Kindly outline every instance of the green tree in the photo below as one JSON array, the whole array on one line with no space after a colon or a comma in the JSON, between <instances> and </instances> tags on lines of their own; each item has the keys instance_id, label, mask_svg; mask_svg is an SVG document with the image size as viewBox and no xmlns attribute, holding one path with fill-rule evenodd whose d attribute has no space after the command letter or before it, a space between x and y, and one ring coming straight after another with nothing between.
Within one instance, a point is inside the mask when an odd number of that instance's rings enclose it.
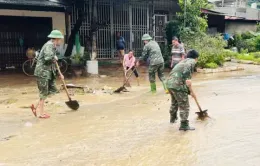
<instances>
[{"instance_id":1,"label":"green tree","mask_svg":"<svg viewBox=\"0 0 260 166\"><path fill-rule=\"evenodd\" d=\"M170 44L171 44L172 38L174 36L180 37L180 21L176 20L173 20L171 21L166 24L166 28L165 28L167 43Z\"/></svg>"},{"instance_id":2,"label":"green tree","mask_svg":"<svg viewBox=\"0 0 260 166\"><path fill-rule=\"evenodd\" d=\"M179 4L182 10L182 12L177 14L179 20L181 24L181 29L185 29L187 26L191 31L198 32L206 32L208 26L207 24L207 20L206 16L201 16L201 8L207 8L208 6L208 1L206 0L179 0Z\"/></svg>"}]
</instances>

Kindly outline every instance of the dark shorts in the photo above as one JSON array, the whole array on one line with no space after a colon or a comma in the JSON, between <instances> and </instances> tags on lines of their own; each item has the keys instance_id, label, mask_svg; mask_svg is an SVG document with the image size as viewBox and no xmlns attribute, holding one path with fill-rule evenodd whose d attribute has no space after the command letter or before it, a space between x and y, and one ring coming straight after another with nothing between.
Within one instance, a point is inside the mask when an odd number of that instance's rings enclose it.
<instances>
[{"instance_id":1,"label":"dark shorts","mask_svg":"<svg viewBox=\"0 0 260 166\"><path fill-rule=\"evenodd\" d=\"M135 75L138 79L139 75L136 69L134 68L136 67L132 67L132 72L133 70ZM127 67L127 71L129 68L130 67Z\"/></svg>"}]
</instances>

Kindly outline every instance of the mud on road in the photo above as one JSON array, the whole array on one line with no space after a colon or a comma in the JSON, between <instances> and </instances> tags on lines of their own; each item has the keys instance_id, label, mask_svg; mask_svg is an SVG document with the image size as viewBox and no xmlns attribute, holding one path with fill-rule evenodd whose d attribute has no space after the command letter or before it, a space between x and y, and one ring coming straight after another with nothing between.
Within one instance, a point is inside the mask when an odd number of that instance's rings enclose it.
<instances>
[{"instance_id":1,"label":"mud on road","mask_svg":"<svg viewBox=\"0 0 260 166\"><path fill-rule=\"evenodd\" d=\"M132 78L132 87L128 93L110 95L97 90L94 94L75 94L74 98L80 101L81 107L77 112L69 110L63 102L67 100L64 92L48 99L47 110L51 114L51 118L47 120L40 120L33 117L27 105L37 101L37 91L34 80L20 75L5 75L0 77L1 84L0 107L0 165L33 165L42 166L47 165L60 166L68 166L72 165L79 166L97 165L120 166L160 166L206 166L210 165L223 166L229 165L244 166L256 166L260 162L259 147L260 132L258 127L260 119L259 109L260 85L260 75L256 66L250 70L230 73L203 75L195 75L194 89L203 108L208 109L212 118L204 122L197 121L195 113L197 109L195 103L191 98L190 123L197 129L193 132L178 132L179 124L169 124L169 117L170 96L164 94L161 84L157 83L159 89L157 95L152 95L147 92L149 89L145 70L141 70L144 77L140 87L135 86L135 80ZM104 78L68 80L68 83L86 84L91 87L98 89L106 85L110 87L117 87L121 85L121 78L109 76Z\"/></svg>"}]
</instances>

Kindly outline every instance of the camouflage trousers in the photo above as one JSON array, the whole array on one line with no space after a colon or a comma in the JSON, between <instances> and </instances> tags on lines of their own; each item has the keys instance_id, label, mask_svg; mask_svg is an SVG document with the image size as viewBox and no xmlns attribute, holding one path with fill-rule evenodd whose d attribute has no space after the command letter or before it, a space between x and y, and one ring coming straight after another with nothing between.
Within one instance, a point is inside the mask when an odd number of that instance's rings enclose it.
<instances>
[{"instance_id":1,"label":"camouflage trousers","mask_svg":"<svg viewBox=\"0 0 260 166\"><path fill-rule=\"evenodd\" d=\"M37 83L39 91L39 95L40 99L44 100L45 99L50 95L58 93L58 90L56 86L55 80L54 78L49 80L50 79L42 78L38 77L37 79Z\"/></svg>"},{"instance_id":2,"label":"camouflage trousers","mask_svg":"<svg viewBox=\"0 0 260 166\"><path fill-rule=\"evenodd\" d=\"M149 68L149 79L150 83L155 83L156 72L158 75L159 79L163 82L165 81L164 70L164 63L160 63L162 64L154 65L150 65Z\"/></svg>"},{"instance_id":3,"label":"camouflage trousers","mask_svg":"<svg viewBox=\"0 0 260 166\"><path fill-rule=\"evenodd\" d=\"M181 121L185 121L188 120L189 114L189 110L190 108L188 94L184 92L176 91L172 90L174 89L169 89L169 90L171 96L171 100L170 115L173 117L177 115L177 112L179 108L180 114Z\"/></svg>"}]
</instances>

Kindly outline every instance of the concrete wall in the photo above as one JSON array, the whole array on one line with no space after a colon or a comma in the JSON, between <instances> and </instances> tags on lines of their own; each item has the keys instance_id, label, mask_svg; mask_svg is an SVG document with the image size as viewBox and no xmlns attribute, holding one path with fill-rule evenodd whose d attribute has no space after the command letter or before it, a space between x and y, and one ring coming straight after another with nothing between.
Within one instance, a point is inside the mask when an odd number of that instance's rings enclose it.
<instances>
[{"instance_id":1,"label":"concrete wall","mask_svg":"<svg viewBox=\"0 0 260 166\"><path fill-rule=\"evenodd\" d=\"M260 10L256 9L247 8L246 17L248 19L258 20L259 18L259 14L260 16L259 12L259 11Z\"/></svg>"},{"instance_id":2,"label":"concrete wall","mask_svg":"<svg viewBox=\"0 0 260 166\"><path fill-rule=\"evenodd\" d=\"M259 10L250 8L249 7L245 8L246 7L242 8L228 7L220 7L213 9L216 11L221 12L226 14L226 16L233 16L247 18L245 19L258 20L260 18L260 14Z\"/></svg>"},{"instance_id":3,"label":"concrete wall","mask_svg":"<svg viewBox=\"0 0 260 166\"><path fill-rule=\"evenodd\" d=\"M226 20L225 27L225 32L230 34L234 34L236 32L254 31L256 31L256 22L247 22L243 21L239 22L229 21Z\"/></svg>"},{"instance_id":4,"label":"concrete wall","mask_svg":"<svg viewBox=\"0 0 260 166\"><path fill-rule=\"evenodd\" d=\"M59 12L48 12L36 11L18 10L14 10L0 9L0 15L3 16L19 16L36 17L51 17L52 19L52 23L53 29L57 29L61 31L66 35L65 15L65 13Z\"/></svg>"}]
</instances>

